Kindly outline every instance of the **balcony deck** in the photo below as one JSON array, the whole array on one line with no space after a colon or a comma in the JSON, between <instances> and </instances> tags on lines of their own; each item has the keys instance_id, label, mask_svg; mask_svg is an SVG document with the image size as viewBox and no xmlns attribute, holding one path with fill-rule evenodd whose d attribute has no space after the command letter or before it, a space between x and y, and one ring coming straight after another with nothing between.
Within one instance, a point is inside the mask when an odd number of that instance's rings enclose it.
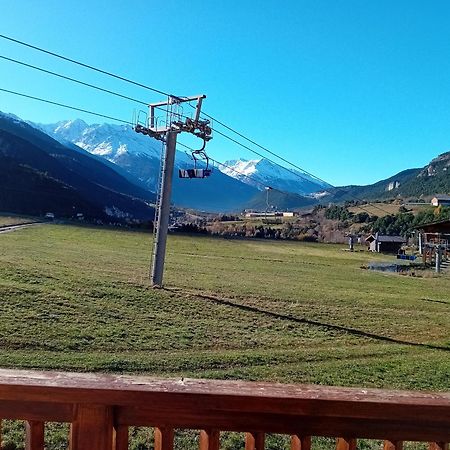
<instances>
[{"instance_id":1,"label":"balcony deck","mask_svg":"<svg viewBox=\"0 0 450 450\"><path fill-rule=\"evenodd\" d=\"M44 422L65 422L71 425L70 450L128 450L128 426L149 426L155 428L155 450L173 449L175 428L202 430L199 441L201 450L219 449L219 435L221 431L235 431L246 432L245 449L250 450L264 449L265 433L279 433L291 435L291 450L309 450L312 436L336 437L338 450L354 450L358 438L384 439L386 449L401 449L403 441L428 441L433 449L447 450L450 439L450 393L432 393L269 383L186 379L182 380L159 379L150 377L10 370L0 370L0 418L26 420L26 450L44 450Z\"/></svg>"}]
</instances>

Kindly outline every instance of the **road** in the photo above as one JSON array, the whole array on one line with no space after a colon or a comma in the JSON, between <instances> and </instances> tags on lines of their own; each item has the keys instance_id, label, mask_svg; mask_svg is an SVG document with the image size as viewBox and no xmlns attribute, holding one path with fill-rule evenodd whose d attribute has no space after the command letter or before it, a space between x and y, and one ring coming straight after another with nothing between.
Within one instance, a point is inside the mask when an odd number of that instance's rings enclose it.
<instances>
[{"instance_id":1,"label":"road","mask_svg":"<svg viewBox=\"0 0 450 450\"><path fill-rule=\"evenodd\" d=\"M0 234L15 231L19 229L26 228L28 227L42 224L42 222L31 222L33 223L18 224L16 225L0 226Z\"/></svg>"}]
</instances>

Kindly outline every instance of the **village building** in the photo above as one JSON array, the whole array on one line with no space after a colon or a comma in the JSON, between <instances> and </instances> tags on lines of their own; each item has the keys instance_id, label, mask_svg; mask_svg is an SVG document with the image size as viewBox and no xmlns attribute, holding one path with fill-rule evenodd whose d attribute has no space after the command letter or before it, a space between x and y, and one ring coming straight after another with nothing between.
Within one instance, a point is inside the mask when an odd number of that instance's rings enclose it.
<instances>
[{"instance_id":1,"label":"village building","mask_svg":"<svg viewBox=\"0 0 450 450\"><path fill-rule=\"evenodd\" d=\"M448 195L437 195L431 199L431 205L436 207L441 206L450 206L450 196Z\"/></svg>"},{"instance_id":2,"label":"village building","mask_svg":"<svg viewBox=\"0 0 450 450\"><path fill-rule=\"evenodd\" d=\"M370 251L375 252L397 253L406 242L405 238L401 236L394 236L380 235L378 232L374 235L372 234L365 239L365 241L368 245Z\"/></svg>"},{"instance_id":3,"label":"village building","mask_svg":"<svg viewBox=\"0 0 450 450\"><path fill-rule=\"evenodd\" d=\"M415 227L419 232L419 251L422 255L423 251L423 248L428 245L441 245L450 251L450 219L448 219L421 225Z\"/></svg>"}]
</instances>

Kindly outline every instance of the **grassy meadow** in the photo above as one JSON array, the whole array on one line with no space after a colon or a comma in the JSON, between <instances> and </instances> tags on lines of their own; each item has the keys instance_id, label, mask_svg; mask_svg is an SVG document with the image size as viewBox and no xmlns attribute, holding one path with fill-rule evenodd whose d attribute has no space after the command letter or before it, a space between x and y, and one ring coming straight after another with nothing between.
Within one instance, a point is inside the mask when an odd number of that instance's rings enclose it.
<instances>
[{"instance_id":1,"label":"grassy meadow","mask_svg":"<svg viewBox=\"0 0 450 450\"><path fill-rule=\"evenodd\" d=\"M166 289L153 290L147 280L152 234L64 225L44 224L0 235L0 367L149 374L174 377L200 377L434 390L450 390L450 279L449 275L417 277L372 272L363 268L368 262L392 260L392 256L343 251L345 246L281 241L227 240L181 235L170 235L166 265ZM24 424L17 421L2 421L4 449L23 450ZM63 424L46 424L46 449L51 450L67 449L68 427ZM131 450L151 449L153 430L148 428L130 428ZM176 449L198 449L196 432L177 431ZM225 450L243 449L243 434L222 433L221 448ZM276 449L289 448L289 438L270 434L265 448ZM333 439L313 438L314 449L332 450L335 445ZM373 450L381 449L379 441L359 441L358 448ZM408 450L422 450L426 447L408 446Z\"/></svg>"},{"instance_id":2,"label":"grassy meadow","mask_svg":"<svg viewBox=\"0 0 450 450\"><path fill-rule=\"evenodd\" d=\"M0 236L0 297L2 308L0 324L0 367L143 373L165 376L204 377L416 389L446 390L450 389L450 279L449 275L417 277L378 273L361 268L372 260L392 260L392 256L343 251L343 246L283 241L231 240L175 235L169 237L165 277L166 289L154 290L149 286L148 275L151 235L146 233L51 224L19 230Z\"/></svg>"}]
</instances>

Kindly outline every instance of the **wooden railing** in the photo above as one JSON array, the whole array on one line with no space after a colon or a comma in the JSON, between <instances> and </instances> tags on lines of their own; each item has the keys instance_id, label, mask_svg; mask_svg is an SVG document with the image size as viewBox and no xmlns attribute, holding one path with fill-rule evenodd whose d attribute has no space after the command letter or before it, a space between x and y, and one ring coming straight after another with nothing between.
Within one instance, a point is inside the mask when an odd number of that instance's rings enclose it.
<instances>
[{"instance_id":1,"label":"wooden railing","mask_svg":"<svg viewBox=\"0 0 450 450\"><path fill-rule=\"evenodd\" d=\"M403 441L427 441L434 450L447 450L450 439L450 394L326 387L318 386L207 380L168 380L140 377L68 373L0 370L0 418L26 420L26 450L44 450L44 430L46 422L70 422L69 446L71 450L128 450L128 427L133 426L154 426L154 448L158 450L173 449L175 428L200 430L199 445L201 450L218 450L220 432L229 431L246 432L245 445L246 450L259 450L264 448L266 433L279 433L291 435L291 450L310 450L312 436L337 437L337 450L355 450L358 438L382 439L386 450L401 450Z\"/></svg>"}]
</instances>

